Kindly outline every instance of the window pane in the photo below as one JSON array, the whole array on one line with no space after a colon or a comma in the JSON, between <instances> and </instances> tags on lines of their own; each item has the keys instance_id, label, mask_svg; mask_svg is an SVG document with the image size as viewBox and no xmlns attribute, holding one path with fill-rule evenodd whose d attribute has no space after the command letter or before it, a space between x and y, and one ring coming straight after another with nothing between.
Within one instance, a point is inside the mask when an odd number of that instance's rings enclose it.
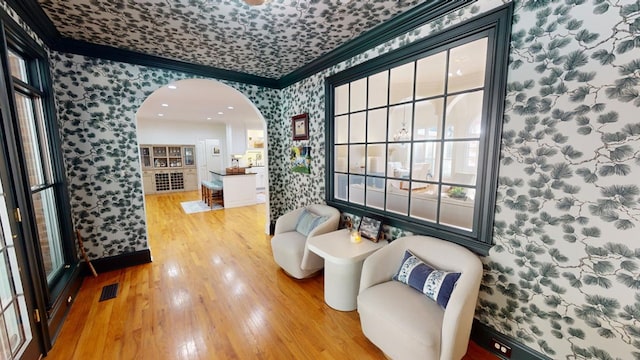
<instances>
[{"instance_id":1,"label":"window pane","mask_svg":"<svg viewBox=\"0 0 640 360\"><path fill-rule=\"evenodd\" d=\"M389 211L405 215L407 215L408 211L408 191L400 188L404 186L401 181L393 180L389 180L387 188L386 210Z\"/></svg>"},{"instance_id":2,"label":"window pane","mask_svg":"<svg viewBox=\"0 0 640 360\"><path fill-rule=\"evenodd\" d=\"M348 158L348 145L336 145L334 154L335 158L335 171L340 172L348 172L347 160Z\"/></svg>"},{"instance_id":3,"label":"window pane","mask_svg":"<svg viewBox=\"0 0 640 360\"><path fill-rule=\"evenodd\" d=\"M441 98L417 102L415 104L415 119L414 134L413 136L415 140L439 139L443 136L441 135L443 118L442 116L443 112L443 99Z\"/></svg>"},{"instance_id":4,"label":"window pane","mask_svg":"<svg viewBox=\"0 0 640 360\"><path fill-rule=\"evenodd\" d=\"M52 188L48 188L33 195L33 201L40 245L42 253L45 270L48 280L51 281L56 272L62 268L64 264L64 259L62 255L62 247L60 233L57 216L56 205Z\"/></svg>"},{"instance_id":5,"label":"window pane","mask_svg":"<svg viewBox=\"0 0 640 360\"><path fill-rule=\"evenodd\" d=\"M450 187L443 191L441 202L439 223L468 230L472 230L475 201L475 192L472 188L456 187Z\"/></svg>"},{"instance_id":6,"label":"window pane","mask_svg":"<svg viewBox=\"0 0 640 360\"><path fill-rule=\"evenodd\" d=\"M404 105L398 105L390 108L389 119L389 132L388 141L406 141L411 139L412 114L413 110L411 104L406 104Z\"/></svg>"},{"instance_id":7,"label":"window pane","mask_svg":"<svg viewBox=\"0 0 640 360\"><path fill-rule=\"evenodd\" d=\"M350 112L358 111L366 109L367 103L367 79L365 78L351 83L350 90Z\"/></svg>"},{"instance_id":8,"label":"window pane","mask_svg":"<svg viewBox=\"0 0 640 360\"><path fill-rule=\"evenodd\" d=\"M413 100L414 64L416 64L412 62L407 64L391 69L390 80L390 105Z\"/></svg>"},{"instance_id":9,"label":"window pane","mask_svg":"<svg viewBox=\"0 0 640 360\"><path fill-rule=\"evenodd\" d=\"M24 155L31 188L44 184L43 169L38 145L39 139L36 130L36 121L34 117L33 109L31 99L21 94L16 93L16 107L20 128L20 132Z\"/></svg>"},{"instance_id":10,"label":"window pane","mask_svg":"<svg viewBox=\"0 0 640 360\"><path fill-rule=\"evenodd\" d=\"M11 51L8 52L9 58L9 65L10 71L12 76L17 78L26 83L29 83L26 68L26 64L25 60L15 53Z\"/></svg>"},{"instance_id":11,"label":"window pane","mask_svg":"<svg viewBox=\"0 0 640 360\"><path fill-rule=\"evenodd\" d=\"M444 89L446 69L446 52L442 52L417 61L416 90L416 100L420 99L444 94Z\"/></svg>"},{"instance_id":12,"label":"window pane","mask_svg":"<svg viewBox=\"0 0 640 360\"><path fill-rule=\"evenodd\" d=\"M424 142L422 143L414 143L413 148L413 169L414 167L413 179L419 180L436 181L440 181L440 175L439 171L440 163L440 150L441 146L439 142Z\"/></svg>"},{"instance_id":13,"label":"window pane","mask_svg":"<svg viewBox=\"0 0 640 360\"><path fill-rule=\"evenodd\" d=\"M336 198L342 200L347 200L347 186L348 176L345 174L336 174L335 177L335 190L334 188L335 196Z\"/></svg>"},{"instance_id":14,"label":"window pane","mask_svg":"<svg viewBox=\"0 0 640 360\"><path fill-rule=\"evenodd\" d=\"M366 205L372 207L379 209L384 209L384 179L378 178L368 178L367 182L366 195Z\"/></svg>"},{"instance_id":15,"label":"window pane","mask_svg":"<svg viewBox=\"0 0 640 360\"><path fill-rule=\"evenodd\" d=\"M339 116L335 117L335 143L343 144L348 142L348 130L349 128L348 115Z\"/></svg>"},{"instance_id":16,"label":"window pane","mask_svg":"<svg viewBox=\"0 0 640 360\"><path fill-rule=\"evenodd\" d=\"M349 172L357 174L364 174L365 162L365 145L349 145L350 152L349 157Z\"/></svg>"},{"instance_id":17,"label":"window pane","mask_svg":"<svg viewBox=\"0 0 640 360\"><path fill-rule=\"evenodd\" d=\"M384 109L380 109L369 111L368 114L367 141L371 143L372 142L381 142L386 141L387 119L387 108L382 108Z\"/></svg>"},{"instance_id":18,"label":"window pane","mask_svg":"<svg viewBox=\"0 0 640 360\"><path fill-rule=\"evenodd\" d=\"M446 128L454 130L446 134L446 138L479 138L480 134L481 126L483 95L484 91L477 91L475 92L462 94L450 97L448 100L446 118Z\"/></svg>"},{"instance_id":19,"label":"window pane","mask_svg":"<svg viewBox=\"0 0 640 360\"><path fill-rule=\"evenodd\" d=\"M476 181L477 167L477 148L480 141L458 141L454 142L445 142L444 149L444 168L442 181L451 183L469 185L475 185ZM475 157L470 157L470 152L475 151Z\"/></svg>"},{"instance_id":20,"label":"window pane","mask_svg":"<svg viewBox=\"0 0 640 360\"><path fill-rule=\"evenodd\" d=\"M386 162L385 155L385 144L378 144L376 145L367 145L367 174L384 176L385 172L385 166Z\"/></svg>"},{"instance_id":21,"label":"window pane","mask_svg":"<svg viewBox=\"0 0 640 360\"><path fill-rule=\"evenodd\" d=\"M369 86L368 84L369 102L368 107L369 109L373 108L387 105L388 89L388 77L389 71L384 71L377 74L369 76Z\"/></svg>"},{"instance_id":22,"label":"window pane","mask_svg":"<svg viewBox=\"0 0 640 360\"><path fill-rule=\"evenodd\" d=\"M39 130L40 138L40 144L39 148L42 154L43 164L42 163L45 179L45 183L50 184L54 182L53 177L53 173L51 161L52 158L50 152L49 140L48 136L48 132L45 125L44 119L44 114L42 102L42 98L37 97L33 99L35 107L36 115L37 126Z\"/></svg>"},{"instance_id":23,"label":"window pane","mask_svg":"<svg viewBox=\"0 0 640 360\"><path fill-rule=\"evenodd\" d=\"M349 107L349 84L346 84L335 88L335 115L339 115L348 113Z\"/></svg>"},{"instance_id":24,"label":"window pane","mask_svg":"<svg viewBox=\"0 0 640 360\"><path fill-rule=\"evenodd\" d=\"M361 143L366 141L366 112L359 112L361 113L351 114L350 117L350 122L349 143Z\"/></svg>"},{"instance_id":25,"label":"window pane","mask_svg":"<svg viewBox=\"0 0 640 360\"><path fill-rule=\"evenodd\" d=\"M409 167L410 155L411 146L406 143L396 143L388 145L388 151L387 155L388 159L387 168L387 177L408 178L409 174Z\"/></svg>"},{"instance_id":26,"label":"window pane","mask_svg":"<svg viewBox=\"0 0 640 360\"><path fill-rule=\"evenodd\" d=\"M358 204L364 204L364 176L349 175L349 201Z\"/></svg>"},{"instance_id":27,"label":"window pane","mask_svg":"<svg viewBox=\"0 0 640 360\"><path fill-rule=\"evenodd\" d=\"M435 184L429 184L414 182L412 184L411 207L410 216L418 218L432 222L436 222L437 218L437 214L438 194L440 186Z\"/></svg>"},{"instance_id":28,"label":"window pane","mask_svg":"<svg viewBox=\"0 0 640 360\"><path fill-rule=\"evenodd\" d=\"M449 77L447 93L449 93L476 88L484 86L487 49L487 38L483 38L450 50L449 69L448 77Z\"/></svg>"}]
</instances>

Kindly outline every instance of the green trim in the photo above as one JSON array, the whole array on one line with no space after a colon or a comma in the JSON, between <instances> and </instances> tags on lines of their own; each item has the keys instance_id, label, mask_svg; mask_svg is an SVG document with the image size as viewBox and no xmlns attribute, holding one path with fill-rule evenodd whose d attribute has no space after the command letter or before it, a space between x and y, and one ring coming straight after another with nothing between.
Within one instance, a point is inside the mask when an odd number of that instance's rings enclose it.
<instances>
[{"instance_id":1,"label":"green trim","mask_svg":"<svg viewBox=\"0 0 640 360\"><path fill-rule=\"evenodd\" d=\"M325 137L325 153L331 155L326 158L326 203L343 211L356 214L371 213L384 218L384 223L402 229L416 233L440 237L462 245L482 255L487 255L492 243L493 223L495 212L495 191L478 191L474 210L473 231L469 232L442 225L435 224L338 199L335 196L335 179L333 151L335 129L334 118L334 88L347 83L392 67L412 62L447 47L453 47L473 40L482 36L488 36L488 61L486 67L486 86L485 96L483 110L483 126L485 130L480 142L481 146L476 188L481 189L497 189L498 167L502 122L508 65L508 48L513 10L512 2L484 15L466 21L450 29L445 30L389 53L375 58L329 77L325 81L325 125L327 130Z\"/></svg>"},{"instance_id":2,"label":"green trim","mask_svg":"<svg viewBox=\"0 0 640 360\"><path fill-rule=\"evenodd\" d=\"M129 50L121 49L103 45L92 44L84 41L75 40L68 38L61 38L53 48L56 51L115 61L165 69L206 77L248 84L258 85L259 86L278 89L280 84L277 80L244 73L226 70L213 67L189 63L136 52Z\"/></svg>"},{"instance_id":3,"label":"green trim","mask_svg":"<svg viewBox=\"0 0 640 360\"><path fill-rule=\"evenodd\" d=\"M110 257L102 258L95 260L90 261L98 274L121 269L128 267L144 264L152 262L150 249L143 249L145 250L122 254ZM85 275L88 275L88 266L85 266Z\"/></svg>"},{"instance_id":4,"label":"green trim","mask_svg":"<svg viewBox=\"0 0 640 360\"><path fill-rule=\"evenodd\" d=\"M283 77L279 80L281 89L287 87L316 73L331 67L406 33L417 28L442 15L473 2L477 0L460 0L454 1L432 0L423 3L377 26L356 38L340 46L326 54Z\"/></svg>"},{"instance_id":5,"label":"green trim","mask_svg":"<svg viewBox=\"0 0 640 360\"><path fill-rule=\"evenodd\" d=\"M53 50L91 57L166 69L200 76L256 85L269 88L282 89L353 57L421 26L435 18L478 0L457 0L453 1L439 0L429 0L375 27L371 30L348 42L279 79L272 79L244 73L226 70L209 66L200 65L143 54L133 51L102 45L98 45L63 37L39 5L37 0L6 0L7 4L14 9L30 28Z\"/></svg>"},{"instance_id":6,"label":"green trim","mask_svg":"<svg viewBox=\"0 0 640 360\"><path fill-rule=\"evenodd\" d=\"M490 347L490 340L494 339L511 348L511 359L526 360L552 360L552 359L522 344L515 339L501 333L475 319L474 318L471 334L471 338L475 343L496 355L501 359L507 359Z\"/></svg>"},{"instance_id":7,"label":"green trim","mask_svg":"<svg viewBox=\"0 0 640 360\"><path fill-rule=\"evenodd\" d=\"M16 12L29 27L51 48L62 36L40 6L36 0L5 0L8 6L16 11Z\"/></svg>"}]
</instances>

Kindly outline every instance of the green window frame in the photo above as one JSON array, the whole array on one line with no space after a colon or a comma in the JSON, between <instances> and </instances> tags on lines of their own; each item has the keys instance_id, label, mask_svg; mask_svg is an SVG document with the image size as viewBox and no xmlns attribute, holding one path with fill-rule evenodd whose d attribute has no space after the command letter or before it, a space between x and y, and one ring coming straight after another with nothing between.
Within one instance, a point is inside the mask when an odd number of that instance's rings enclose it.
<instances>
[{"instance_id":1,"label":"green window frame","mask_svg":"<svg viewBox=\"0 0 640 360\"><path fill-rule=\"evenodd\" d=\"M416 233L440 237L463 245L485 255L491 246L504 101L512 10L513 6L509 4L489 13L326 78L326 161L327 203L345 212L379 218L386 224Z\"/></svg>"}]
</instances>

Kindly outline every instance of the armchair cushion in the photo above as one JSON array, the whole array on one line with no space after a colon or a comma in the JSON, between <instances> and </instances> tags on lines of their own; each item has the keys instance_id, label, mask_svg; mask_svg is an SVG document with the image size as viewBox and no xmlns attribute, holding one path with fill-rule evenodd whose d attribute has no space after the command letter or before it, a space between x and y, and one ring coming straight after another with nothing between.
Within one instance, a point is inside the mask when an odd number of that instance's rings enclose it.
<instances>
[{"instance_id":1,"label":"armchair cushion","mask_svg":"<svg viewBox=\"0 0 640 360\"><path fill-rule=\"evenodd\" d=\"M308 210L304 209L304 210L298 219L296 226L296 231L300 233L305 236L308 236L310 232L320 224L327 220L327 217L314 214Z\"/></svg>"},{"instance_id":2,"label":"armchair cushion","mask_svg":"<svg viewBox=\"0 0 640 360\"><path fill-rule=\"evenodd\" d=\"M437 302L442 308L446 308L457 281L461 274L453 272L448 272L435 269L425 263L407 249L398 272L394 275L393 279L402 283L406 284L422 293L431 299Z\"/></svg>"}]
</instances>

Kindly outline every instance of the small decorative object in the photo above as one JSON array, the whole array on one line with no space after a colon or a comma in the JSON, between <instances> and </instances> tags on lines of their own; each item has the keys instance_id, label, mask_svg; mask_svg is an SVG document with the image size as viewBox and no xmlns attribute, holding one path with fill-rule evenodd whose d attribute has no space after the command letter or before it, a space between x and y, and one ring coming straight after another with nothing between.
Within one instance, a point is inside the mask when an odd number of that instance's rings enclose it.
<instances>
[{"instance_id":1,"label":"small decorative object","mask_svg":"<svg viewBox=\"0 0 640 360\"><path fill-rule=\"evenodd\" d=\"M312 148L308 146L295 146L291 148L290 159L292 168L292 172L296 172L306 174L311 174L310 168L311 158L310 153Z\"/></svg>"},{"instance_id":2,"label":"small decorative object","mask_svg":"<svg viewBox=\"0 0 640 360\"><path fill-rule=\"evenodd\" d=\"M350 234L350 241L353 243L360 243L362 240L360 232L355 230L352 230Z\"/></svg>"},{"instance_id":3,"label":"small decorative object","mask_svg":"<svg viewBox=\"0 0 640 360\"><path fill-rule=\"evenodd\" d=\"M367 217L363 216L360 223L358 230L361 236L370 240L374 242L378 242L381 226L381 221Z\"/></svg>"},{"instance_id":4,"label":"small decorative object","mask_svg":"<svg viewBox=\"0 0 640 360\"><path fill-rule=\"evenodd\" d=\"M293 140L308 140L309 136L309 122L308 113L297 115L292 117Z\"/></svg>"},{"instance_id":5,"label":"small decorative object","mask_svg":"<svg viewBox=\"0 0 640 360\"><path fill-rule=\"evenodd\" d=\"M467 196L465 188L461 187L451 187L446 193L450 196L448 197L459 199L463 199L463 200L467 198Z\"/></svg>"},{"instance_id":6,"label":"small decorative object","mask_svg":"<svg viewBox=\"0 0 640 360\"><path fill-rule=\"evenodd\" d=\"M348 231L351 231L353 227L353 225L352 220L350 216L346 216L344 220L344 225L347 230L348 228Z\"/></svg>"}]
</instances>

